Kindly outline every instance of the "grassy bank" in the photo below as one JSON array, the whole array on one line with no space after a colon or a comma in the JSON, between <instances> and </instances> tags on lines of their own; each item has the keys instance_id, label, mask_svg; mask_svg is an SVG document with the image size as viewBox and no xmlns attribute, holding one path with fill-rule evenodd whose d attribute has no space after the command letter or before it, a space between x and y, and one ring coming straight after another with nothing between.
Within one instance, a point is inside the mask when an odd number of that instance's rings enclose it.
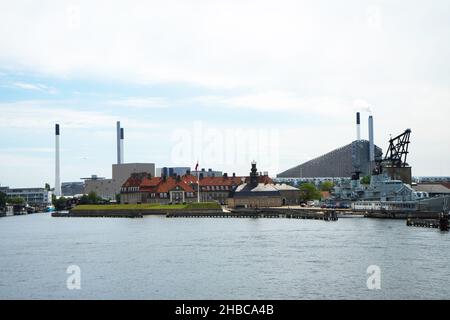
<instances>
[{"instance_id":1,"label":"grassy bank","mask_svg":"<svg viewBox=\"0 0 450 320\"><path fill-rule=\"evenodd\" d=\"M221 207L218 203L214 202L201 202L199 203L177 204L168 205L158 204L120 204L98 205L79 205L75 207L72 211L81 211L110 210L167 210L190 210L201 209L208 210L221 209Z\"/></svg>"}]
</instances>

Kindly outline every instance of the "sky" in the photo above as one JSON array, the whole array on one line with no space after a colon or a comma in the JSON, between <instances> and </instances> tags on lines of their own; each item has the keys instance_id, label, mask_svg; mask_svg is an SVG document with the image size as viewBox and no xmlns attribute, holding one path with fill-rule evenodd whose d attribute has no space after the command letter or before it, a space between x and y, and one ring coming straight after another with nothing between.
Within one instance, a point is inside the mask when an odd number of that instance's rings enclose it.
<instances>
[{"instance_id":1,"label":"sky","mask_svg":"<svg viewBox=\"0 0 450 320\"><path fill-rule=\"evenodd\" d=\"M54 185L54 124L61 124L61 181L77 181L92 174L111 178L111 164L116 162L115 123L120 120L125 132L125 162L153 162L158 166L198 166L231 173L248 174L251 160L257 161L259 171L268 171L271 176L353 141L356 135L355 112L362 112L362 137L367 139L367 118L371 113L374 117L375 143L386 151L390 136L399 134L409 127L412 131L409 161L415 175L450 175L450 61L450 6L447 1L350 0L346 1L235 0L143 1L19 1L0 1L0 185L14 187Z\"/></svg>"}]
</instances>

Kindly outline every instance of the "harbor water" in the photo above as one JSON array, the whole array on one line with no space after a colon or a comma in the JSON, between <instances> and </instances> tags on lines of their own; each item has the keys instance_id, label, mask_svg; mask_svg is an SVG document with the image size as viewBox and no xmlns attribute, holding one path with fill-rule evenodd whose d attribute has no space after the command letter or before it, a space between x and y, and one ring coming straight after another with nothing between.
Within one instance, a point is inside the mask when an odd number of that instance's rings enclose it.
<instances>
[{"instance_id":1,"label":"harbor water","mask_svg":"<svg viewBox=\"0 0 450 320\"><path fill-rule=\"evenodd\" d=\"M450 273L448 267L450 260L450 234L433 229L407 227L405 221L356 218L345 218L335 222L289 219L248 219L180 218L168 219L162 216L149 216L141 219L109 218L52 218L48 212L30 215L0 218L0 299L448 299L450 295ZM69 290L67 284L69 266L78 266L80 271L80 289ZM380 289L368 288L368 266L378 266Z\"/></svg>"}]
</instances>

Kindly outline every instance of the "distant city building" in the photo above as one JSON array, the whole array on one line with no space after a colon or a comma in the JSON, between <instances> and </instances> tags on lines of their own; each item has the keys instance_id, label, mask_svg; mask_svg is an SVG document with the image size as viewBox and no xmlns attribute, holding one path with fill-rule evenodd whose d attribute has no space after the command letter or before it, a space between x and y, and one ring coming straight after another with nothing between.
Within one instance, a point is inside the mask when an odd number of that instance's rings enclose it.
<instances>
[{"instance_id":1,"label":"distant city building","mask_svg":"<svg viewBox=\"0 0 450 320\"><path fill-rule=\"evenodd\" d=\"M190 167L164 167L162 168L157 168L156 171L156 175L154 176L160 177L164 175L167 176L181 176L185 175L189 173L191 169Z\"/></svg>"},{"instance_id":2,"label":"distant city building","mask_svg":"<svg viewBox=\"0 0 450 320\"><path fill-rule=\"evenodd\" d=\"M211 168L206 171L203 167L201 170L195 171L195 170L191 172L192 175L197 176L197 175L205 177L219 177L223 175L222 171L215 171L211 169Z\"/></svg>"},{"instance_id":3,"label":"distant city building","mask_svg":"<svg viewBox=\"0 0 450 320\"><path fill-rule=\"evenodd\" d=\"M450 183L450 177L446 176L420 176L418 177L413 177L413 182L418 183Z\"/></svg>"},{"instance_id":4,"label":"distant city building","mask_svg":"<svg viewBox=\"0 0 450 320\"><path fill-rule=\"evenodd\" d=\"M422 192L426 193L431 197L446 196L450 195L450 182L449 184L429 183L425 183L427 184L422 184L414 185L412 188L417 192Z\"/></svg>"},{"instance_id":5,"label":"distant city building","mask_svg":"<svg viewBox=\"0 0 450 320\"><path fill-rule=\"evenodd\" d=\"M63 196L73 196L81 194L84 194L84 182L62 182L61 187L61 191Z\"/></svg>"},{"instance_id":6,"label":"distant city building","mask_svg":"<svg viewBox=\"0 0 450 320\"><path fill-rule=\"evenodd\" d=\"M114 200L118 194L120 194L122 186L129 177L134 173L146 172L153 177L155 176L155 163L124 163L120 164L112 164L112 178L110 179L100 178L94 175L90 178L81 178L85 180L85 184L84 193L94 192L99 196L105 199Z\"/></svg>"},{"instance_id":7,"label":"distant city building","mask_svg":"<svg viewBox=\"0 0 450 320\"><path fill-rule=\"evenodd\" d=\"M316 178L275 178L272 180L276 183L283 183L288 184L294 186L298 186L304 183L311 183L317 186L318 187L324 182L333 182L334 186L343 183L350 182L351 178L351 177L344 178L344 177L335 178L331 177L318 177Z\"/></svg>"},{"instance_id":8,"label":"distant city building","mask_svg":"<svg viewBox=\"0 0 450 320\"><path fill-rule=\"evenodd\" d=\"M46 206L52 204L52 192L43 188L11 188L5 187L7 188L0 190L3 192L10 198L16 197L20 197L24 199L26 203L32 206Z\"/></svg>"},{"instance_id":9,"label":"distant city building","mask_svg":"<svg viewBox=\"0 0 450 320\"><path fill-rule=\"evenodd\" d=\"M357 168L362 176L369 175L371 174L375 164L374 162L370 161L370 142L365 140L359 140L314 159L285 171L277 175L277 178L328 178L350 178ZM382 155L382 151L379 147L375 146L375 160L381 159Z\"/></svg>"}]
</instances>

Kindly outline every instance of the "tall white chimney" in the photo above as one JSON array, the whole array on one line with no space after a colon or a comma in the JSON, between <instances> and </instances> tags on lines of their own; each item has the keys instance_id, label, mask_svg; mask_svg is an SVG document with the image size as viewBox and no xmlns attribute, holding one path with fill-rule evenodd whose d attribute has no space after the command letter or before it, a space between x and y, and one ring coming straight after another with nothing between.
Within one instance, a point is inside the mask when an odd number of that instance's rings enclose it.
<instances>
[{"instance_id":1,"label":"tall white chimney","mask_svg":"<svg viewBox=\"0 0 450 320\"><path fill-rule=\"evenodd\" d=\"M124 163L124 130L122 127L120 130L120 145L121 159L121 163Z\"/></svg>"},{"instance_id":2,"label":"tall white chimney","mask_svg":"<svg viewBox=\"0 0 450 320\"><path fill-rule=\"evenodd\" d=\"M373 162L375 161L375 157L374 140L374 132L373 121L373 117L371 116L369 116L369 159L372 163Z\"/></svg>"},{"instance_id":3,"label":"tall white chimney","mask_svg":"<svg viewBox=\"0 0 450 320\"><path fill-rule=\"evenodd\" d=\"M356 121L357 137L357 141L360 141L361 139L361 135L360 118L360 112L357 112L356 115Z\"/></svg>"},{"instance_id":4,"label":"tall white chimney","mask_svg":"<svg viewBox=\"0 0 450 320\"><path fill-rule=\"evenodd\" d=\"M117 164L121 164L121 154L120 137L121 133L120 132L120 121L117 121L116 126L116 132L117 152Z\"/></svg>"},{"instance_id":5,"label":"tall white chimney","mask_svg":"<svg viewBox=\"0 0 450 320\"><path fill-rule=\"evenodd\" d=\"M55 195L57 196L61 196L61 191L60 170L60 129L59 124L56 124L55 127Z\"/></svg>"}]
</instances>

